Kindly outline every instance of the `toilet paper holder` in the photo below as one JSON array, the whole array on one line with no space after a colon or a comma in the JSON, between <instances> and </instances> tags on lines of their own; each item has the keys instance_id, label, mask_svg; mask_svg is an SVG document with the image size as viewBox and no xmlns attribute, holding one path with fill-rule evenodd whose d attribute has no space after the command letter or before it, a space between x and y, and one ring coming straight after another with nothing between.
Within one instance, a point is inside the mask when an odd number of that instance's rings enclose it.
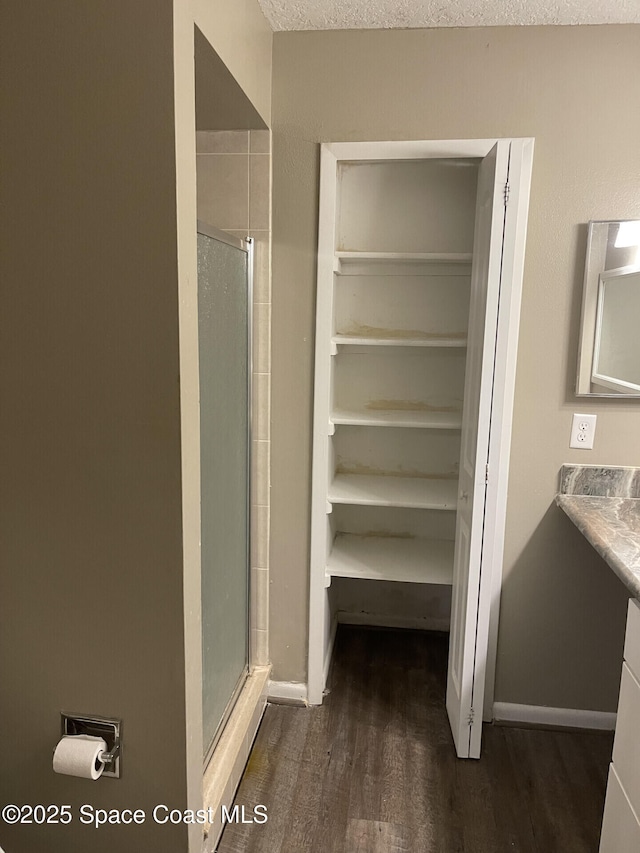
<instances>
[{"instance_id":1,"label":"toilet paper holder","mask_svg":"<svg viewBox=\"0 0 640 853\"><path fill-rule=\"evenodd\" d=\"M107 752L103 752L100 757L105 766L102 776L121 778L121 741L122 721L117 719L73 714L67 714L63 712L61 716L61 728L62 736L83 734L102 738L107 745Z\"/></svg>"}]
</instances>

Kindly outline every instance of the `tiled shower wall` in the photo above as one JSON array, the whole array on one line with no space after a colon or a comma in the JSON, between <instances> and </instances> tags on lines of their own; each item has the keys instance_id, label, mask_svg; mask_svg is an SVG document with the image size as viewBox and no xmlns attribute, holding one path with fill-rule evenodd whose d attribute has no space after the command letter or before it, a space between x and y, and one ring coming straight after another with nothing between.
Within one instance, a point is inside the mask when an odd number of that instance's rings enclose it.
<instances>
[{"instance_id":1,"label":"tiled shower wall","mask_svg":"<svg viewBox=\"0 0 640 853\"><path fill-rule=\"evenodd\" d=\"M251 536L251 662L255 665L268 664L269 561L270 437L270 331L271 309L270 254L271 239L270 204L271 145L270 130L254 131L197 132L197 214L199 219L238 237L252 236L255 249L253 309L253 428L251 490L252 531Z\"/></svg>"}]
</instances>

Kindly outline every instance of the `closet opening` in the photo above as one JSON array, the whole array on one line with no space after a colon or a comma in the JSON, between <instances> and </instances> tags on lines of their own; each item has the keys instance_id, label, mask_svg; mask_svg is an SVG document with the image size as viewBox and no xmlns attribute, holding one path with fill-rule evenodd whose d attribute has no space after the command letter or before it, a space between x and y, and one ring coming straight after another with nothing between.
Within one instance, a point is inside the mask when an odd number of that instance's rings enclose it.
<instances>
[{"instance_id":1,"label":"closet opening","mask_svg":"<svg viewBox=\"0 0 640 853\"><path fill-rule=\"evenodd\" d=\"M529 174L513 206L521 229L514 240L507 227L510 168L519 173L530 160L529 140L455 143L346 143L323 146L319 236L310 603L309 700L321 703L337 623L450 631L447 706L458 756L479 757L482 707L496 585L493 569L501 557L500 512L503 518L512 395L512 365L498 365L497 352L507 345L514 360ZM500 453L492 489L488 473L491 451Z\"/></svg>"}]
</instances>

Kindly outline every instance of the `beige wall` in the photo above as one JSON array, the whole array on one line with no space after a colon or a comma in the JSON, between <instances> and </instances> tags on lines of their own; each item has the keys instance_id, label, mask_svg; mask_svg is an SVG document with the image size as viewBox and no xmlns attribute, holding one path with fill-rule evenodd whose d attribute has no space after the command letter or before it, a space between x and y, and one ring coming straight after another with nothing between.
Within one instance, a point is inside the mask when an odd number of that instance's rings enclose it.
<instances>
[{"instance_id":1,"label":"beige wall","mask_svg":"<svg viewBox=\"0 0 640 853\"><path fill-rule=\"evenodd\" d=\"M0 798L5 803L85 803L101 808L144 808L150 816L142 827L82 828L76 817L70 827L2 827L0 843L13 851L199 851L202 827L157 826L149 814L155 804L198 807L202 802L194 21L227 48L227 60L246 93L268 118L270 99L271 39L255 0L247 0L234 18L230 3L214 18L210 3L146 0L137 3L25 3L2 12L2 282L0 561ZM54 774L50 762L59 735L61 709L123 719L122 779L94 783Z\"/></svg>"},{"instance_id":2,"label":"beige wall","mask_svg":"<svg viewBox=\"0 0 640 853\"><path fill-rule=\"evenodd\" d=\"M144 0L132 4L98 0L88 5L75 2L6 4L2 22L3 112L2 269L0 529L2 577L0 632L1 802L151 809L157 802L185 806L185 730L180 431L173 71L172 2ZM53 853L72 850L175 853L186 850L186 828L158 826L149 818L143 826L91 829L80 825L76 813L71 826L0 827L0 845L16 853ZM118 717L123 720L122 779L91 782L52 773L52 754L59 736L61 710Z\"/></svg>"},{"instance_id":3,"label":"beige wall","mask_svg":"<svg viewBox=\"0 0 640 853\"><path fill-rule=\"evenodd\" d=\"M272 32L256 0L190 0L195 22L265 121L269 126L271 113L271 78Z\"/></svg>"},{"instance_id":4,"label":"beige wall","mask_svg":"<svg viewBox=\"0 0 640 853\"><path fill-rule=\"evenodd\" d=\"M331 141L532 136L536 139L519 348L496 694L498 701L613 710L620 670L625 593L618 582L553 503L561 462L639 464L640 403L577 400L573 395L587 221L594 219L640 217L640 177L637 153L640 116L634 105L640 66L640 26L591 27L455 29L276 34L274 41L273 125L274 137L274 217L273 224L271 649L275 679L304 681L306 670L310 467L319 142ZM597 437L594 451L572 451L568 446L571 412L598 413Z\"/></svg>"}]
</instances>

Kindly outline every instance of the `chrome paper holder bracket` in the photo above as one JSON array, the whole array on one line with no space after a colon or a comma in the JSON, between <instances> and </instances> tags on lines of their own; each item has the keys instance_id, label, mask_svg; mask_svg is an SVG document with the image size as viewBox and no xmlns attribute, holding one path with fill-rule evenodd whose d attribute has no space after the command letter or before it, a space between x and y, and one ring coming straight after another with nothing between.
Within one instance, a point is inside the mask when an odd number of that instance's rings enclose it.
<instances>
[{"instance_id":1,"label":"chrome paper holder bracket","mask_svg":"<svg viewBox=\"0 0 640 853\"><path fill-rule=\"evenodd\" d=\"M121 741L122 721L117 719L83 715L61 713L61 726L62 736L83 734L102 738L107 745L107 751L102 753L100 757L105 765L102 776L121 778Z\"/></svg>"}]
</instances>

